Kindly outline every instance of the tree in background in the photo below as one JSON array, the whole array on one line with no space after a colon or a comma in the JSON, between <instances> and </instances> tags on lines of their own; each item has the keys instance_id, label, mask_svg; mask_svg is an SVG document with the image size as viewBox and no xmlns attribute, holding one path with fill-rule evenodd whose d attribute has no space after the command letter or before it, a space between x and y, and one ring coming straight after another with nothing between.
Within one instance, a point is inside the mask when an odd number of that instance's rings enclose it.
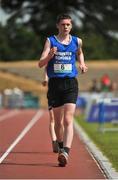
<instances>
[{"instance_id":1,"label":"tree in background","mask_svg":"<svg viewBox=\"0 0 118 180\"><path fill-rule=\"evenodd\" d=\"M56 29L55 24L56 16L61 13L67 13L71 14L74 20L75 27L74 29L74 33L81 34L84 39L85 47L85 56L89 59L103 59L118 58L117 48L118 44L118 39L115 38L118 36L118 26L117 22L118 14L118 1L114 0L98 0L100 1L92 0L65 0L61 1L51 0L2 0L1 3L2 7L6 13L10 15L7 24L12 24L12 34L18 29L16 27L20 25L28 31L32 32L36 37L38 34L39 40L40 38L39 52L41 51L42 39L48 35L52 34L52 30L56 34ZM26 37L24 36L24 42ZM27 37L25 41L28 41ZM35 59L37 56L35 54ZM16 38L13 39L16 41Z\"/></svg>"},{"instance_id":2,"label":"tree in background","mask_svg":"<svg viewBox=\"0 0 118 180\"><path fill-rule=\"evenodd\" d=\"M40 52L41 46L40 48L41 44L40 41L41 41L39 36L34 33L34 32L27 29L22 26L17 26L19 25L13 26L8 23L6 26L0 26L0 60L3 61L7 61L27 60L34 60L38 58Z\"/></svg>"}]
</instances>

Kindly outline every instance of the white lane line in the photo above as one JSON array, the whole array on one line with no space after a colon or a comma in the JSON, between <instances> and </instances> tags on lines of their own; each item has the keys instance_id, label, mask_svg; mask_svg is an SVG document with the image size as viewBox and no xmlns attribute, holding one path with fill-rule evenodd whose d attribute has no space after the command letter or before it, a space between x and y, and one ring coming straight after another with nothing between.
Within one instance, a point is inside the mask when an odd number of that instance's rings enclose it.
<instances>
[{"instance_id":1,"label":"white lane line","mask_svg":"<svg viewBox=\"0 0 118 180\"><path fill-rule=\"evenodd\" d=\"M19 110L14 110L12 111L11 111L7 113L0 116L0 122L1 122L7 119L8 118L12 117L19 113Z\"/></svg>"},{"instance_id":2,"label":"white lane line","mask_svg":"<svg viewBox=\"0 0 118 180\"><path fill-rule=\"evenodd\" d=\"M43 111L38 111L35 115L27 125L21 132L14 142L12 143L6 151L0 158L0 165L4 160L9 154L13 149L19 142L26 134L38 120L39 120L43 113Z\"/></svg>"}]
</instances>

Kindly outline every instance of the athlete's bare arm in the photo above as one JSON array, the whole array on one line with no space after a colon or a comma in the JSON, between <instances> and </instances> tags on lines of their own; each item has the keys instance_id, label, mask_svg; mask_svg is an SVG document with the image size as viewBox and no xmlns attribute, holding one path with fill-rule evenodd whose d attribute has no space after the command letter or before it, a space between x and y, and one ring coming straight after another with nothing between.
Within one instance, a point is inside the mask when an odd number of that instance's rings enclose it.
<instances>
[{"instance_id":1,"label":"athlete's bare arm","mask_svg":"<svg viewBox=\"0 0 118 180\"><path fill-rule=\"evenodd\" d=\"M48 64L48 63L53 57L57 50L57 48L56 47L50 48L50 43L48 39L47 39L44 46L43 52L42 52L40 60L39 59L39 64L38 64L40 68Z\"/></svg>"},{"instance_id":2,"label":"athlete's bare arm","mask_svg":"<svg viewBox=\"0 0 118 180\"><path fill-rule=\"evenodd\" d=\"M78 43L80 46L79 50L78 48L77 56L79 64L79 68L80 68L82 73L85 73L86 72L88 68L85 63L84 60L84 55L82 49L82 41L79 37L78 39Z\"/></svg>"},{"instance_id":3,"label":"athlete's bare arm","mask_svg":"<svg viewBox=\"0 0 118 180\"><path fill-rule=\"evenodd\" d=\"M44 71L44 80L42 81L42 85L45 86L47 86L48 82L47 69L45 66Z\"/></svg>"}]
</instances>

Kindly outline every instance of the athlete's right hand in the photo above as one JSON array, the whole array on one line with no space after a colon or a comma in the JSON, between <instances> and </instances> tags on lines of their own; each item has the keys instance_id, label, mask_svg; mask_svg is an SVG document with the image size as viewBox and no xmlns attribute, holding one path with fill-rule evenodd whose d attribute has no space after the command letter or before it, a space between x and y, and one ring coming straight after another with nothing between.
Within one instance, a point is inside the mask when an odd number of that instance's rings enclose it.
<instances>
[{"instance_id":1,"label":"athlete's right hand","mask_svg":"<svg viewBox=\"0 0 118 180\"><path fill-rule=\"evenodd\" d=\"M56 54L57 50L57 47L54 47L50 49L49 55L52 57Z\"/></svg>"}]
</instances>

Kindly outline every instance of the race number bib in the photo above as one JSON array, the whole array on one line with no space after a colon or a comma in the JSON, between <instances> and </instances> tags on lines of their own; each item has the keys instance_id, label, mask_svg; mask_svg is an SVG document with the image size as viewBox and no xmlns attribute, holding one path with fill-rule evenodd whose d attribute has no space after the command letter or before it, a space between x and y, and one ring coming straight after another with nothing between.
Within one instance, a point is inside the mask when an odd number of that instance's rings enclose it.
<instances>
[{"instance_id":1,"label":"race number bib","mask_svg":"<svg viewBox=\"0 0 118 180\"><path fill-rule=\"evenodd\" d=\"M54 64L54 72L57 73L71 73L72 71L72 64Z\"/></svg>"}]
</instances>

